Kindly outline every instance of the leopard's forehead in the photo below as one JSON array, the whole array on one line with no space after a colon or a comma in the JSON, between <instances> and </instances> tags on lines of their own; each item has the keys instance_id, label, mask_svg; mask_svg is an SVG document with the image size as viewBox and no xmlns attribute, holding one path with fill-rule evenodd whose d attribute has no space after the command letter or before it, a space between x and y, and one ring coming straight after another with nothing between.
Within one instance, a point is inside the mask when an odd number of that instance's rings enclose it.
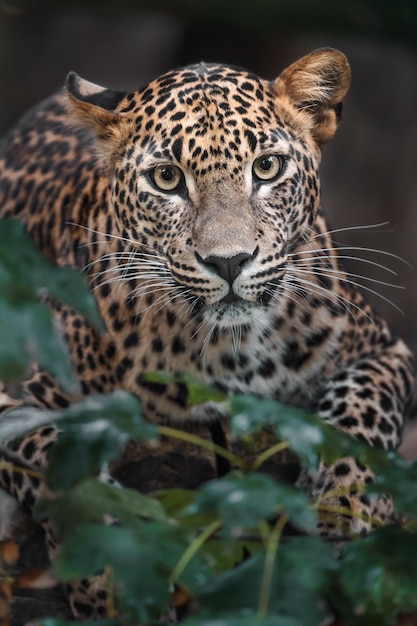
<instances>
[{"instance_id":1,"label":"leopard's forehead","mask_svg":"<svg viewBox=\"0 0 417 626\"><path fill-rule=\"evenodd\" d=\"M141 105L151 103L163 112L169 113L173 105L170 99L175 98L177 105L192 105L204 107L208 103L224 103L224 110L227 104L243 116L252 103L269 104L272 94L268 82L243 69L226 65L201 63L170 71L151 82L138 93Z\"/></svg>"},{"instance_id":2,"label":"leopard's forehead","mask_svg":"<svg viewBox=\"0 0 417 626\"><path fill-rule=\"evenodd\" d=\"M217 146L217 157L221 149L222 155L228 157L233 153L242 155L246 151L267 150L281 139L288 140L294 126L287 110L279 106L270 83L243 69L225 65L201 63L168 72L128 97L128 102L122 110L136 113L135 121L141 146L161 151L160 156L173 156L179 161L186 156L202 156L208 159L216 157L213 153L204 154L205 145Z\"/></svg>"}]
</instances>

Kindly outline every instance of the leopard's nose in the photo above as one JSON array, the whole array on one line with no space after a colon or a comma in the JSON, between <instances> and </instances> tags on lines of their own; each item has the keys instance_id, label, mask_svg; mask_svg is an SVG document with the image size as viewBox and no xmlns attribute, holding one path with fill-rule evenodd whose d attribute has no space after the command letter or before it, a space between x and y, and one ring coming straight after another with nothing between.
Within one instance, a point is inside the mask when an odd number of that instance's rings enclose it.
<instances>
[{"instance_id":1,"label":"leopard's nose","mask_svg":"<svg viewBox=\"0 0 417 626\"><path fill-rule=\"evenodd\" d=\"M231 286L236 278L241 272L245 265L256 257L258 251L258 247L253 254L247 253L240 253L231 257L227 257L212 255L203 259L196 251L196 257L198 261L212 271L213 271L227 282Z\"/></svg>"}]
</instances>

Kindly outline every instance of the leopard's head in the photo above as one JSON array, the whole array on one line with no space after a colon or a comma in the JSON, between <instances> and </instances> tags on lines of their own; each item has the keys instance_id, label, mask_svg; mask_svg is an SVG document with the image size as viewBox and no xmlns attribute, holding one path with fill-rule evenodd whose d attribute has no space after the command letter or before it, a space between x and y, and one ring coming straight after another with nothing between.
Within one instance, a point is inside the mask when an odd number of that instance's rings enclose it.
<instances>
[{"instance_id":1,"label":"leopard's head","mask_svg":"<svg viewBox=\"0 0 417 626\"><path fill-rule=\"evenodd\" d=\"M269 82L241 69L222 65L201 64L166 73L137 92L126 94L107 90L70 73L67 84L70 106L79 123L93 130L99 153L106 166L112 191L111 234L123 239L127 252L121 259L121 281L124 273L137 282L137 297L155 290L155 297L165 298L187 315L193 314L220 328L258 322L277 297L289 254L310 234L319 206L319 177L320 147L332 137L340 120L341 102L350 84L350 69L344 54L332 49L320 49L311 53L284 70L276 80ZM131 266L127 266L128 253Z\"/></svg>"}]
</instances>

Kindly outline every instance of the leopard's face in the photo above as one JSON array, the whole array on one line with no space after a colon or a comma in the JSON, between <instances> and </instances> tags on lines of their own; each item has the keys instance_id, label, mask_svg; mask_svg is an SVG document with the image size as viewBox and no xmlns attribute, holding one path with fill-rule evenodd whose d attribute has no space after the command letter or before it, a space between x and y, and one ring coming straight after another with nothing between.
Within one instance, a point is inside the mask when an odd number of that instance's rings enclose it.
<instances>
[{"instance_id":1,"label":"leopard's face","mask_svg":"<svg viewBox=\"0 0 417 626\"><path fill-rule=\"evenodd\" d=\"M199 65L168 73L136 93L124 96L118 104L116 113L108 113L98 141L112 145L111 155L113 224L127 246L120 270L139 286L133 290L138 299L153 292L158 301L169 299L185 317L198 317L220 328L263 323L264 313L279 296L285 277L287 259L299 242L307 238L319 207L319 187L318 170L320 151L309 102L305 102L307 113L294 105L278 81L269 83L243 70L217 65ZM85 83L77 87L77 102L85 106Z\"/></svg>"}]
</instances>

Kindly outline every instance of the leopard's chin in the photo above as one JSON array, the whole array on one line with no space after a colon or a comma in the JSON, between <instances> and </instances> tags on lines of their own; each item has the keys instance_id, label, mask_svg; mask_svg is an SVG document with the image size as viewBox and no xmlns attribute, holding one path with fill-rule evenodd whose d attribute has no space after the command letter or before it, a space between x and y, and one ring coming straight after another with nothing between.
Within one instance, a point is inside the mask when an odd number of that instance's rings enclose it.
<instances>
[{"instance_id":1,"label":"leopard's chin","mask_svg":"<svg viewBox=\"0 0 417 626\"><path fill-rule=\"evenodd\" d=\"M258 303L246 301L237 297L232 299L226 297L220 301L207 307L203 312L203 317L208 324L213 325L220 329L235 327L239 326L250 327L254 325L261 325L262 313L266 308Z\"/></svg>"}]
</instances>

